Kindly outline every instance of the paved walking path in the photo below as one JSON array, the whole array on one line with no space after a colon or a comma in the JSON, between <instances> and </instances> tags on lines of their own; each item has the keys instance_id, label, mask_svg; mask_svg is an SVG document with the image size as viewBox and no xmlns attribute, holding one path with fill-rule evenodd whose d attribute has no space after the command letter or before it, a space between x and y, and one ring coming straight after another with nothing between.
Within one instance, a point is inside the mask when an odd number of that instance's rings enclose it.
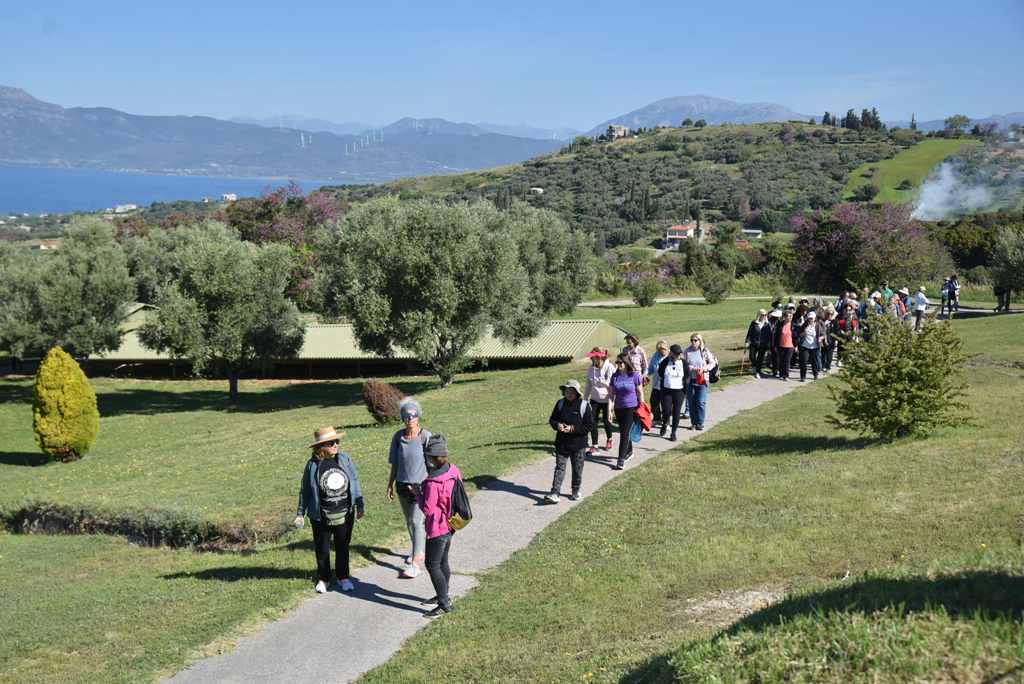
<instances>
[{"instance_id":1,"label":"paved walking path","mask_svg":"<svg viewBox=\"0 0 1024 684\"><path fill-rule=\"evenodd\" d=\"M435 595L426 572L412 580L398 579L397 572L403 562L399 552L376 558L376 564L358 570L353 593L312 594L291 615L262 627L258 633L244 638L232 652L199 661L171 678L171 682L346 682L387 661L409 637L428 624L419 600ZM550 489L554 460L546 459L488 483L473 498L474 522L456 534L449 561L453 570L451 594L455 597L464 595L477 583L472 574L494 569L514 552L527 546L534 536L576 504L564 498L558 505L542 504L542 498ZM802 386L795 378L786 383L774 379L750 380L710 393L706 428ZM599 457L587 460L582 491L588 497L620 472L612 470L615 459L598 452ZM656 436L645 436L626 465L628 470L679 444ZM702 433L680 428L680 443ZM458 465L458 454L453 452L452 461Z\"/></svg>"}]
</instances>

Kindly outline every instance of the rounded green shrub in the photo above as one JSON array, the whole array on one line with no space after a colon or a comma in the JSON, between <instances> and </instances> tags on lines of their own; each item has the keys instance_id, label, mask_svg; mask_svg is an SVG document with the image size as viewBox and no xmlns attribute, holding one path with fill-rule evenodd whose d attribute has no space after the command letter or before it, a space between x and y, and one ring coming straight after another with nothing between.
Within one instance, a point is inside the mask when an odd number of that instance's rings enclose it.
<instances>
[{"instance_id":1,"label":"rounded green shrub","mask_svg":"<svg viewBox=\"0 0 1024 684\"><path fill-rule=\"evenodd\" d=\"M85 374L75 360L60 347L52 347L40 365L34 383L33 425L37 443L44 452L65 462L77 461L94 445L99 429L99 415L96 396Z\"/></svg>"}]
</instances>

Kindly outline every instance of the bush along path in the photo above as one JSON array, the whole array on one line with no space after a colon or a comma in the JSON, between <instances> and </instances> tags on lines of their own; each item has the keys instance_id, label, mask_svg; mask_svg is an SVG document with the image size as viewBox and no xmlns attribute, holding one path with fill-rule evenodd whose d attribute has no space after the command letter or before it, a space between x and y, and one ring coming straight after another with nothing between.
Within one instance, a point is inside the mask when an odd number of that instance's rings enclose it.
<instances>
[{"instance_id":1,"label":"bush along path","mask_svg":"<svg viewBox=\"0 0 1024 684\"><path fill-rule=\"evenodd\" d=\"M426 572L414 579L399 579L405 549L375 549L374 565L359 570L353 593L330 592L319 596L313 595L290 615L240 640L235 650L199 661L170 679L176 683L204 682L351 681L389 659L409 637L430 623L422 616L433 606L422 606L420 601L435 595ZM453 574L450 592L453 598L465 595L475 584L474 574L489 571L529 544L535 535L575 505L566 498L556 505L543 503L543 496L550 490L553 462L546 460L501 477L477 480L480 490L472 499L474 518L471 524L455 534L450 559ZM706 428L803 386L800 382L785 383L766 379L743 382L710 394ZM587 497L619 473L611 469L616 458L601 451L585 465L582 492ZM655 435L646 435L626 465L628 469L679 445ZM702 433L680 429L679 440L688 440ZM458 464L458 453L451 454L452 463Z\"/></svg>"}]
</instances>

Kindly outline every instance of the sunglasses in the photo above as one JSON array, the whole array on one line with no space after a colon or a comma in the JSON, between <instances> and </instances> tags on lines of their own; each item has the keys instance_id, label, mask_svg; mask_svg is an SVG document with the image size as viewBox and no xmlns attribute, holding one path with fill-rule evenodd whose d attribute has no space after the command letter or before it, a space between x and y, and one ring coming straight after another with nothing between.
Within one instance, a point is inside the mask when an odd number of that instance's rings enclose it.
<instances>
[{"instance_id":1,"label":"sunglasses","mask_svg":"<svg viewBox=\"0 0 1024 684\"><path fill-rule=\"evenodd\" d=\"M417 414L406 414L402 416L402 420L405 421L409 421L417 418L420 416Z\"/></svg>"},{"instance_id":2,"label":"sunglasses","mask_svg":"<svg viewBox=\"0 0 1024 684\"><path fill-rule=\"evenodd\" d=\"M323 443L323 446L337 446L339 445L339 441L337 440L327 442Z\"/></svg>"}]
</instances>

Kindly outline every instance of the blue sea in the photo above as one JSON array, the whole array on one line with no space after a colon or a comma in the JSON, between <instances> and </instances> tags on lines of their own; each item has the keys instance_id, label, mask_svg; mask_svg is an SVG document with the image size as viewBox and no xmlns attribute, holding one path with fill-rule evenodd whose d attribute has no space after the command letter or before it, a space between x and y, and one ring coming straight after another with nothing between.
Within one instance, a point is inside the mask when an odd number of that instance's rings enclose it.
<instances>
[{"instance_id":1,"label":"blue sea","mask_svg":"<svg viewBox=\"0 0 1024 684\"><path fill-rule=\"evenodd\" d=\"M170 202L178 200L200 200L205 196L218 201L222 193L233 193L239 196L258 196L268 189L274 189L288 184L289 179L236 178L193 176L179 176L80 169L10 167L0 166L0 215L15 213L68 213L78 211L95 211L121 204L134 204L143 207L155 202ZM331 183L324 181L294 179L307 192Z\"/></svg>"}]
</instances>

